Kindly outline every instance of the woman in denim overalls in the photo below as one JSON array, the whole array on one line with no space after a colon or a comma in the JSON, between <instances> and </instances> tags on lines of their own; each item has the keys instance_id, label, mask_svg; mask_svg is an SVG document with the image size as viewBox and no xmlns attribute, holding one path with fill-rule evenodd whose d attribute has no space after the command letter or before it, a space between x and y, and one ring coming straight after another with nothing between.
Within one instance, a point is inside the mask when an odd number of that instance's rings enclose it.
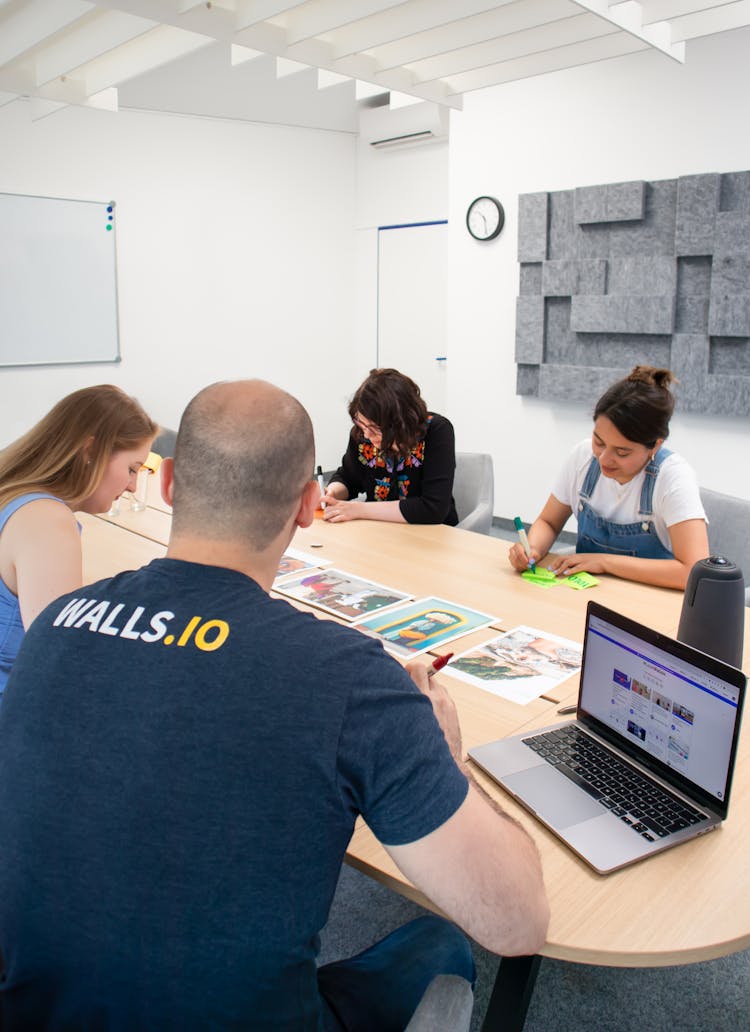
<instances>
[{"instance_id":1,"label":"woman in denim overalls","mask_svg":"<svg viewBox=\"0 0 750 1032\"><path fill-rule=\"evenodd\" d=\"M530 557L519 543L511 547L508 557L515 568L522 571L548 552L573 510L578 522L576 554L551 559L548 568L564 575L577 572L606 573L646 583L683 589L692 565L709 554L705 517L695 476L685 461L664 447L675 402L669 386L674 378L669 370L638 365L628 377L612 385L599 400L595 408L591 444L582 442L570 457L543 510L528 532Z\"/></svg>"}]
</instances>

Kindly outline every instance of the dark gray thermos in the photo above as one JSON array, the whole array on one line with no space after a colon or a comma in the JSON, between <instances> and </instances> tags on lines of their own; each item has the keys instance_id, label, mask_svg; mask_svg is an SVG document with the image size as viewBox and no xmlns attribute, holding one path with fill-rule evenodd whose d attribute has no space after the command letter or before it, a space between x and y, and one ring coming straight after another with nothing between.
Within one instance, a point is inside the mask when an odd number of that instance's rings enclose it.
<instances>
[{"instance_id":1,"label":"dark gray thermos","mask_svg":"<svg viewBox=\"0 0 750 1032\"><path fill-rule=\"evenodd\" d=\"M721 556L711 556L695 563L688 577L677 635L679 640L736 667L741 667L743 651L745 588L742 570L730 560Z\"/></svg>"}]
</instances>

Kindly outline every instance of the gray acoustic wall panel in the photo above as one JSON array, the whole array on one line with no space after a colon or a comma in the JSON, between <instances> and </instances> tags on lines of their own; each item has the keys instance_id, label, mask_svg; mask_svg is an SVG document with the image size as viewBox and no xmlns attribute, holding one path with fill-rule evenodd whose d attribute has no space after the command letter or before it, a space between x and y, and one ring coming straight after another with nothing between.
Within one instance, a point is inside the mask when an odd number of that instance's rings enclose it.
<instances>
[{"instance_id":1,"label":"gray acoustic wall panel","mask_svg":"<svg viewBox=\"0 0 750 1032\"><path fill-rule=\"evenodd\" d=\"M687 411L750 415L750 171L686 176L671 180L629 182L582 187L570 190L519 196L519 260L521 264L516 336L517 394L593 404L607 386L639 363L671 367L679 379L679 406Z\"/></svg>"},{"instance_id":2,"label":"gray acoustic wall panel","mask_svg":"<svg viewBox=\"0 0 750 1032\"><path fill-rule=\"evenodd\" d=\"M523 195L519 196L519 261L526 262L540 261L547 258L547 238L548 206L549 194L542 193Z\"/></svg>"}]
</instances>

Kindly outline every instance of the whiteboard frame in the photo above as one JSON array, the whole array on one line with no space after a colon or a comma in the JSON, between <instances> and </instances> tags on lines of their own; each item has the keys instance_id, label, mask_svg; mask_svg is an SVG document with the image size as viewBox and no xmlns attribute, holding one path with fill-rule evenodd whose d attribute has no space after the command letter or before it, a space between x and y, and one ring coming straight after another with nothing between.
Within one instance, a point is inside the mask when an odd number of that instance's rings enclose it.
<instances>
[{"instance_id":1,"label":"whiteboard frame","mask_svg":"<svg viewBox=\"0 0 750 1032\"><path fill-rule=\"evenodd\" d=\"M0 238L0 278L12 259L11 248L16 244L19 252L24 251L27 260L42 266L42 257L58 263L58 268L66 267L63 254L54 250L66 247L84 254L86 264L78 269L79 283L63 297L58 287L57 309L41 316L41 306L37 305L39 323L34 323L35 315L30 312L30 289L25 292L17 312L12 311L14 301L9 298L7 284L0 283L0 369L45 366L118 364L122 359L120 348L120 305L118 288L117 205L113 200L100 201L73 197L52 197L39 194L23 194L0 191L0 235L9 228L13 214L18 215L15 236ZM56 343L49 326L51 316L60 320L66 335L83 327L81 350L69 348L65 343ZM44 202L38 206L38 217L50 219L59 236L44 238L44 233L28 219L26 226L30 236L23 237L23 217L33 215L34 201ZM97 321L89 328L78 319L91 295L92 282L99 302L94 306ZM29 340L8 343L8 335L18 331L21 320L32 320L31 328L25 322L21 334L31 333L32 352L27 355L20 353L22 347L29 345ZM14 200L23 201L19 213L12 213L10 205L3 212L3 205ZM62 234L66 215L73 230L66 239ZM99 217L106 244L95 239ZM77 212L87 217L78 224L72 218ZM50 255L41 255L41 246L51 247ZM70 269L67 278L68 289L75 269Z\"/></svg>"}]
</instances>

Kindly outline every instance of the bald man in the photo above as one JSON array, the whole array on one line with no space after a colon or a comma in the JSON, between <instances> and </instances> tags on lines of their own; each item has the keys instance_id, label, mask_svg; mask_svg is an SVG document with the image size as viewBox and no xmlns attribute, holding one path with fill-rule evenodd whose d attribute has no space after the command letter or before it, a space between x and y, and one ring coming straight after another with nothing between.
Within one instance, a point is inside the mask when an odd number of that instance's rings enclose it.
<instances>
[{"instance_id":1,"label":"bald man","mask_svg":"<svg viewBox=\"0 0 750 1032\"><path fill-rule=\"evenodd\" d=\"M456 711L440 684L417 663L406 673L374 640L268 596L280 558L298 526L310 526L319 499L310 418L295 398L262 381L215 384L193 398L182 418L174 458L162 464L162 490L175 509L167 557L56 600L31 625L0 709L0 992L4 1031L33 1029L184 1030L403 1029L434 974L474 975L470 946L456 925L437 917L422 917L355 958L316 968L317 934L325 923L346 847L361 813L402 870L449 918L489 949L507 955L535 953L545 940L548 911L536 849L518 825L487 803L463 770Z\"/></svg>"}]
</instances>

